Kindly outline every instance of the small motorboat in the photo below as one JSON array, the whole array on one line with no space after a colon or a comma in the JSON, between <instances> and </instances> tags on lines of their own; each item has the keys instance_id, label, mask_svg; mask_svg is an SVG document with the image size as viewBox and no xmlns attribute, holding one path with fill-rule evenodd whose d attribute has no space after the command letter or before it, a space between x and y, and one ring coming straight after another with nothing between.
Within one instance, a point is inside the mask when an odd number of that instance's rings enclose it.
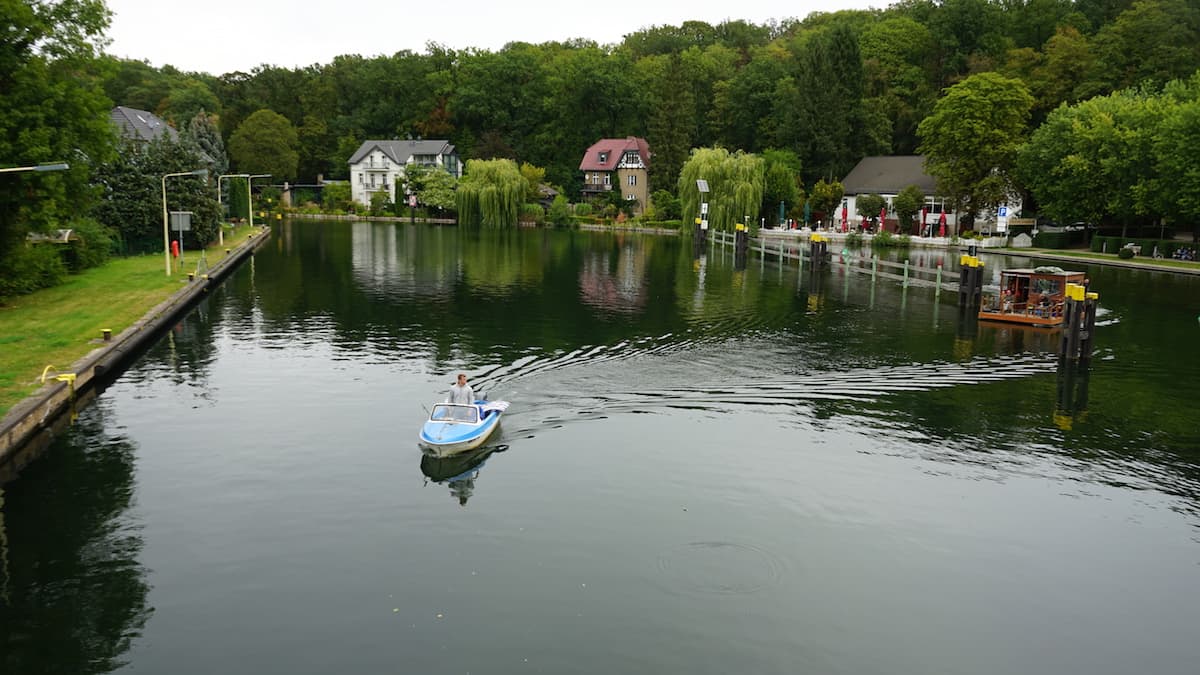
<instances>
[{"instance_id":1,"label":"small motorboat","mask_svg":"<svg viewBox=\"0 0 1200 675\"><path fill-rule=\"evenodd\" d=\"M508 408L509 402L476 400L474 404L455 404L447 403L435 404L419 435L419 444L435 456L443 457L474 449L486 442L499 426L501 414Z\"/></svg>"}]
</instances>

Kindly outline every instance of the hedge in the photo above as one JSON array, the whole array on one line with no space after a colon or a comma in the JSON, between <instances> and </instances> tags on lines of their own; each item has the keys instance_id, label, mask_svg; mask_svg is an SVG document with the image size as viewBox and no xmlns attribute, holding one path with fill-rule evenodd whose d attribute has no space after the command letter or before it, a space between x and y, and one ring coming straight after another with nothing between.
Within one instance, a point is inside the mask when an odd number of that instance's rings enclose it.
<instances>
[{"instance_id":1,"label":"hedge","mask_svg":"<svg viewBox=\"0 0 1200 675\"><path fill-rule=\"evenodd\" d=\"M1093 239L1091 247L1092 252L1101 252L1116 253L1127 244L1131 243L1141 247L1141 256L1152 256L1156 245L1161 256L1165 257L1171 257L1175 250L1182 248L1193 248L1194 245L1189 242L1185 242L1169 240L1135 238L1114 236L1101 236L1097 235Z\"/></svg>"}]
</instances>

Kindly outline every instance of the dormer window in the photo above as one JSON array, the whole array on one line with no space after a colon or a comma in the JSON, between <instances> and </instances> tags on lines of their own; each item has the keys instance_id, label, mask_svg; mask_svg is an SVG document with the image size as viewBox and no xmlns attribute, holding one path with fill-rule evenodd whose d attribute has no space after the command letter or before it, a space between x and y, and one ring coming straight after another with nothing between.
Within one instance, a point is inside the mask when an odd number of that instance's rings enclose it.
<instances>
[{"instance_id":1,"label":"dormer window","mask_svg":"<svg viewBox=\"0 0 1200 675\"><path fill-rule=\"evenodd\" d=\"M599 164L603 164L607 163L609 155L608 151L601 151L597 154L599 154Z\"/></svg>"},{"instance_id":2,"label":"dormer window","mask_svg":"<svg viewBox=\"0 0 1200 675\"><path fill-rule=\"evenodd\" d=\"M640 158L639 154L635 151L625 152L623 162L628 165L637 165L641 164Z\"/></svg>"}]
</instances>

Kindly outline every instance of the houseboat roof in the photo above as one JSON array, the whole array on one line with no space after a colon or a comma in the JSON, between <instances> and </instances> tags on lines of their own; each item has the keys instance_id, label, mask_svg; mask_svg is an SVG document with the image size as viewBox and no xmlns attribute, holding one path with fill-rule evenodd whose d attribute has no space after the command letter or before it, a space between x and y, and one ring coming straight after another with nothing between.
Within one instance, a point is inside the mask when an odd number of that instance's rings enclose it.
<instances>
[{"instance_id":1,"label":"houseboat roof","mask_svg":"<svg viewBox=\"0 0 1200 675\"><path fill-rule=\"evenodd\" d=\"M1006 269L1001 271L1001 275L1011 275L1030 276L1034 275L1045 276L1069 276L1084 275L1084 272L1076 271L1068 271L1055 267L1039 267L1037 268L1018 268Z\"/></svg>"}]
</instances>

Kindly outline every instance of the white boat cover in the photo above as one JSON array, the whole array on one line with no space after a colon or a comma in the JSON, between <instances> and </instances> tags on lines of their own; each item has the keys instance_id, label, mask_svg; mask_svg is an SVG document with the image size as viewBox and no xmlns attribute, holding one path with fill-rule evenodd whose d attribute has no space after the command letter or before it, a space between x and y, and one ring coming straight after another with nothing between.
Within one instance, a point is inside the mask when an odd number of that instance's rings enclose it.
<instances>
[{"instance_id":1,"label":"white boat cover","mask_svg":"<svg viewBox=\"0 0 1200 675\"><path fill-rule=\"evenodd\" d=\"M487 412L494 411L501 413L507 410L510 404L506 401L490 401L480 406L481 411L486 414Z\"/></svg>"}]
</instances>

